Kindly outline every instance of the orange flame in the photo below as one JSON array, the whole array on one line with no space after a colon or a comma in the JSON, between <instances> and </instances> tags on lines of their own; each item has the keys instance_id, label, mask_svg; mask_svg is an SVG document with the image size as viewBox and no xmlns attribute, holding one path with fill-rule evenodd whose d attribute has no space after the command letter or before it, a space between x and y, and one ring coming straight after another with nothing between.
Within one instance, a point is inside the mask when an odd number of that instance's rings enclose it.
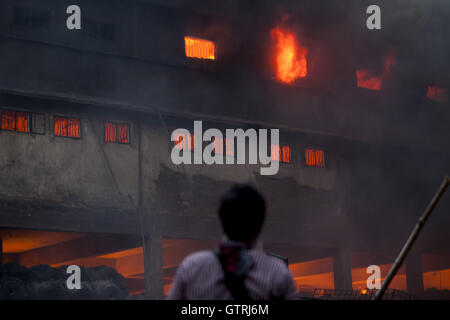
<instances>
[{"instance_id":1,"label":"orange flame","mask_svg":"<svg viewBox=\"0 0 450 320\"><path fill-rule=\"evenodd\" d=\"M276 42L275 48L276 54L275 58L276 74L277 79L286 83L292 83L299 78L307 77L307 61L306 57L308 50L305 48L300 46L294 34L277 26L271 32L271 36Z\"/></svg>"},{"instance_id":2,"label":"orange flame","mask_svg":"<svg viewBox=\"0 0 450 320\"><path fill-rule=\"evenodd\" d=\"M194 58L203 59L215 60L215 49L214 42L187 36L185 36L185 49L186 57Z\"/></svg>"},{"instance_id":3,"label":"orange flame","mask_svg":"<svg viewBox=\"0 0 450 320\"><path fill-rule=\"evenodd\" d=\"M372 74L371 70L357 70L356 75L357 73L357 83L358 87L361 87L373 90L380 91L381 87L383 81L388 75L391 71L395 65L395 60L394 56L390 54L386 56L384 63L384 69L381 75L376 76Z\"/></svg>"},{"instance_id":4,"label":"orange flame","mask_svg":"<svg viewBox=\"0 0 450 320\"><path fill-rule=\"evenodd\" d=\"M357 70L357 83L358 87L361 87L373 90L378 90L378 92L381 88L381 77L373 76L369 70Z\"/></svg>"},{"instance_id":5,"label":"orange flame","mask_svg":"<svg viewBox=\"0 0 450 320\"><path fill-rule=\"evenodd\" d=\"M446 90L438 86L428 86L427 91L427 97L431 100L439 102L445 102L446 100Z\"/></svg>"}]
</instances>

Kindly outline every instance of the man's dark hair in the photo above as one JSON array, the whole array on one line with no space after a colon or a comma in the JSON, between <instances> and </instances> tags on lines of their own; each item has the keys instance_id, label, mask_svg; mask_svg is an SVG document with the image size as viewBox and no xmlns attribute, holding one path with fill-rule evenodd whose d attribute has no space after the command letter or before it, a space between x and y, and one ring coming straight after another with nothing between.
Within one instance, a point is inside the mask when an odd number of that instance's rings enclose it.
<instances>
[{"instance_id":1,"label":"man's dark hair","mask_svg":"<svg viewBox=\"0 0 450 320\"><path fill-rule=\"evenodd\" d=\"M219 215L222 225L224 231L230 240L249 243L255 240L261 230L265 218L266 210L265 200L259 192L249 185L235 185L222 197L219 210Z\"/></svg>"}]
</instances>

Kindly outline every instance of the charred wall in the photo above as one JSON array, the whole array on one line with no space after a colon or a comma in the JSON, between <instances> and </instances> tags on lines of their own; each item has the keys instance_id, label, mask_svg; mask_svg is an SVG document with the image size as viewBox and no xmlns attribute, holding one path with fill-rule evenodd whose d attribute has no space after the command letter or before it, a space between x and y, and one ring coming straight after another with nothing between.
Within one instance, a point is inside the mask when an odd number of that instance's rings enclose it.
<instances>
[{"instance_id":1,"label":"charred wall","mask_svg":"<svg viewBox=\"0 0 450 320\"><path fill-rule=\"evenodd\" d=\"M260 165L192 165L174 166L170 159L171 144L168 132L177 127L192 128L192 120L181 117L158 117L130 112L118 112L92 105L83 105L51 100L2 95L2 107L44 113L46 117L46 135L38 135L2 131L0 137L3 146L1 195L4 212L11 211L3 216L2 226L85 232L110 232L139 234L139 217L137 213L139 187L138 166L139 159L137 126L141 124L142 189L145 233L155 232L170 237L217 239L221 236L216 214L219 197L234 183L250 182L256 185L267 198L269 210L264 239L269 243L287 243L329 247L340 246L357 249L392 250L392 240L400 245L431 197L443 174L448 170L449 156L445 153L419 151L410 149L285 130L281 131L281 143L291 145L293 163L281 164L277 176L260 176ZM82 136L80 140L53 136L52 114L75 115L81 118ZM130 123L130 145L104 143L103 130L104 121L116 119ZM436 243L445 236L445 227L449 222L445 215L449 202L444 201L437 209L435 220L421 245L428 250L436 250ZM320 147L326 151L326 168L305 167L303 150L309 146ZM206 122L205 127L234 128L240 125L227 122ZM31 212L33 219L27 218Z\"/></svg>"}]
</instances>

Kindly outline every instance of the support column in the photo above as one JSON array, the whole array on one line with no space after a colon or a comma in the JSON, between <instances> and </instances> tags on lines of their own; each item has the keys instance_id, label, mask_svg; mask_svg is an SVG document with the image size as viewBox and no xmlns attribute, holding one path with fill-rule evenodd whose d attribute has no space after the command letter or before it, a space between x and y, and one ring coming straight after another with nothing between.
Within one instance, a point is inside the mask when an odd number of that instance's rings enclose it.
<instances>
[{"instance_id":1,"label":"support column","mask_svg":"<svg viewBox=\"0 0 450 320\"><path fill-rule=\"evenodd\" d=\"M156 300L164 298L164 288L162 252L162 236L147 236L145 239L144 257L145 269L145 281L146 291L145 295L146 299Z\"/></svg>"},{"instance_id":2,"label":"support column","mask_svg":"<svg viewBox=\"0 0 450 320\"><path fill-rule=\"evenodd\" d=\"M406 258L405 263L406 276L407 292L414 296L420 297L424 293L423 278L421 256L420 252L413 249Z\"/></svg>"},{"instance_id":3,"label":"support column","mask_svg":"<svg viewBox=\"0 0 450 320\"><path fill-rule=\"evenodd\" d=\"M3 265L3 249L2 240L0 237L0 266Z\"/></svg>"},{"instance_id":4,"label":"support column","mask_svg":"<svg viewBox=\"0 0 450 320\"><path fill-rule=\"evenodd\" d=\"M333 260L334 282L334 288L339 289L352 290L352 282L351 267L350 252L345 249L337 249L333 255Z\"/></svg>"}]
</instances>

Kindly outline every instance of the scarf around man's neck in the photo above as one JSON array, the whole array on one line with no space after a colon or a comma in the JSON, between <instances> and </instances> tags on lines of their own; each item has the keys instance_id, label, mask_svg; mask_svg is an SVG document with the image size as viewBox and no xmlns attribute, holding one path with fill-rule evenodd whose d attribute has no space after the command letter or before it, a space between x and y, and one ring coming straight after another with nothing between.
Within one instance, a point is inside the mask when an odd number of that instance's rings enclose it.
<instances>
[{"instance_id":1,"label":"scarf around man's neck","mask_svg":"<svg viewBox=\"0 0 450 320\"><path fill-rule=\"evenodd\" d=\"M218 256L222 264L224 271L227 276L238 277L244 276L253 265L253 260L249 252L253 247L253 245L246 243L239 242L228 240L226 240L221 242L217 250Z\"/></svg>"}]
</instances>

